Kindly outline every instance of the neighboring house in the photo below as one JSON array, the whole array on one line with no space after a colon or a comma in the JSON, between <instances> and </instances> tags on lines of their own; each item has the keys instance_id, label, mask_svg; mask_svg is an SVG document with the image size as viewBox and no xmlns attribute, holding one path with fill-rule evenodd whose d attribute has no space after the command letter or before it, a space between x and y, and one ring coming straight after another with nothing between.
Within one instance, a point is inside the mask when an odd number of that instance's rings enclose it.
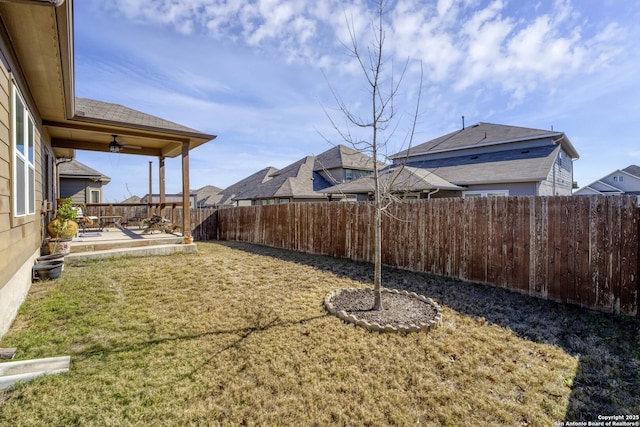
<instances>
[{"instance_id":1,"label":"neighboring house","mask_svg":"<svg viewBox=\"0 0 640 427\"><path fill-rule=\"evenodd\" d=\"M314 173L316 172L332 185L352 181L364 176L370 175L373 171L373 158L356 150L343 145L338 145L316 156L315 157ZM378 167L382 168L387 165L378 161Z\"/></svg>"},{"instance_id":2,"label":"neighboring house","mask_svg":"<svg viewBox=\"0 0 640 427\"><path fill-rule=\"evenodd\" d=\"M574 195L621 195L625 194L636 195L640 195L640 166L635 165L631 165L623 169L619 169L592 183L574 192Z\"/></svg>"},{"instance_id":3,"label":"neighboring house","mask_svg":"<svg viewBox=\"0 0 640 427\"><path fill-rule=\"evenodd\" d=\"M434 173L427 170L408 166L397 165L385 168L379 172L379 186L381 194L392 195L405 199L426 199L444 197L461 197L464 187L457 186L443 179ZM373 197L375 185L373 176L369 175L353 181L340 184L327 188L323 192L333 196L354 194L355 198L346 197L341 200L369 201Z\"/></svg>"},{"instance_id":4,"label":"neighboring house","mask_svg":"<svg viewBox=\"0 0 640 427\"><path fill-rule=\"evenodd\" d=\"M328 197L323 190L339 183L347 182L372 173L373 169L373 158L343 145L338 145L316 156L307 156L279 170L272 167L266 168L244 179L222 191L221 195L220 204L227 205L232 203L238 206L298 202L327 201ZM380 167L386 166L379 162Z\"/></svg>"},{"instance_id":5,"label":"neighboring house","mask_svg":"<svg viewBox=\"0 0 640 427\"><path fill-rule=\"evenodd\" d=\"M139 196L133 195L126 199L120 202L120 203L127 204L127 203L131 204L136 203L140 203L141 199Z\"/></svg>"},{"instance_id":6,"label":"neighboring house","mask_svg":"<svg viewBox=\"0 0 640 427\"><path fill-rule=\"evenodd\" d=\"M249 189L233 198L240 205L258 205L297 202L320 201L326 201L326 197L319 191L332 185L319 173L314 171L315 167L315 157L308 156L268 175L264 181L252 188Z\"/></svg>"},{"instance_id":7,"label":"neighboring house","mask_svg":"<svg viewBox=\"0 0 640 427\"><path fill-rule=\"evenodd\" d=\"M61 198L72 198L74 203L102 203L102 186L110 183L110 178L74 159L69 161L65 161L58 164L59 182L60 187L59 194Z\"/></svg>"},{"instance_id":8,"label":"neighboring house","mask_svg":"<svg viewBox=\"0 0 640 427\"><path fill-rule=\"evenodd\" d=\"M251 205L251 199L241 200L242 195L247 194L264 183L269 180L271 175L279 171L277 168L269 166L237 182L221 191L219 194L220 199L218 201L218 206L240 206Z\"/></svg>"},{"instance_id":9,"label":"neighboring house","mask_svg":"<svg viewBox=\"0 0 640 427\"><path fill-rule=\"evenodd\" d=\"M165 194L164 202L167 206L173 203L183 203L183 197L182 193L177 193L175 194ZM140 199L139 203L147 203L160 204L160 195L153 193L150 200L148 193ZM189 209L196 207L196 194L190 194L190 205Z\"/></svg>"},{"instance_id":10,"label":"neighboring house","mask_svg":"<svg viewBox=\"0 0 640 427\"><path fill-rule=\"evenodd\" d=\"M573 160L580 157L565 134L561 132L486 123L478 123L416 146L391 156L395 165L401 164L426 170L437 175L449 183L466 188L462 193L463 197L531 195L536 196L559 195L570 195L573 187Z\"/></svg>"},{"instance_id":11,"label":"neighboring house","mask_svg":"<svg viewBox=\"0 0 640 427\"><path fill-rule=\"evenodd\" d=\"M196 197L196 206L199 208L211 208L219 206L222 197L221 193L223 190L217 186L207 185L196 190L191 191Z\"/></svg>"},{"instance_id":12,"label":"neighboring house","mask_svg":"<svg viewBox=\"0 0 640 427\"><path fill-rule=\"evenodd\" d=\"M7 331L31 285L32 269L46 235L45 226L52 217L58 192L57 163L75 157L75 150L86 150L156 156L161 159L182 156L183 191L188 191L188 152L216 137L211 135L114 104L74 97L73 0L1 0L0 5L0 103L3 113L0 118L0 337ZM183 229L190 230L188 216L183 217ZM137 147L130 150L126 144Z\"/></svg>"}]
</instances>

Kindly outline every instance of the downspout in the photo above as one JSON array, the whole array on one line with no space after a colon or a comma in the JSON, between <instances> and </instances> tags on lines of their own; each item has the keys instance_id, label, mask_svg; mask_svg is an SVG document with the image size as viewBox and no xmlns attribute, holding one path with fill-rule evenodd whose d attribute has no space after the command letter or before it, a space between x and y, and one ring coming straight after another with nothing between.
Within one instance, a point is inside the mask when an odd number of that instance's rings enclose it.
<instances>
[{"instance_id":1,"label":"downspout","mask_svg":"<svg viewBox=\"0 0 640 427\"><path fill-rule=\"evenodd\" d=\"M577 158L572 158L571 161L571 192L573 196L574 189L575 190L579 188L578 186L578 188L574 188L574 183L578 184L574 181L574 163L579 159Z\"/></svg>"},{"instance_id":2,"label":"downspout","mask_svg":"<svg viewBox=\"0 0 640 427\"><path fill-rule=\"evenodd\" d=\"M440 190L440 188L436 188L436 189L432 191L427 193L427 199L430 199L432 195L438 193Z\"/></svg>"},{"instance_id":3,"label":"downspout","mask_svg":"<svg viewBox=\"0 0 640 427\"><path fill-rule=\"evenodd\" d=\"M11 3L17 3L33 5L48 6L57 7L61 6L64 2L64 0L0 0L0 2Z\"/></svg>"}]
</instances>

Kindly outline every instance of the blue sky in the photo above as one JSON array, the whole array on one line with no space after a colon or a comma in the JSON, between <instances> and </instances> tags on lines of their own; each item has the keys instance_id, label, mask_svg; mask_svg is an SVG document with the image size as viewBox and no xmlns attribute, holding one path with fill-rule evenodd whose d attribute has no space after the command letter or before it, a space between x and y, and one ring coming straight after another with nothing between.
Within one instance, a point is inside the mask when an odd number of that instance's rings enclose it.
<instances>
[{"instance_id":1,"label":"blue sky","mask_svg":"<svg viewBox=\"0 0 640 427\"><path fill-rule=\"evenodd\" d=\"M223 188L267 166L283 167L307 155L321 153L342 141L324 111L342 123L330 86L339 94L353 112L367 114L368 98L364 78L343 44L349 41L345 16L351 22L361 47L370 42L375 1L241 0L84 0L75 2L75 83L77 96L117 103L219 136L191 153L191 189L210 184ZM640 0L547 0L527 2L516 0L390 0L385 17L385 52L397 75L406 63L407 69L395 101L398 121L387 148L389 155L404 149L420 86L422 95L413 145L458 129L464 114L466 124L488 122L565 132L581 156L575 163L575 178L582 187L619 168L640 163ZM104 201L120 201L131 195L145 195L148 191L148 162L152 160L157 180L157 158L77 151L77 159L111 177L103 195ZM167 159L167 192L180 192L180 159Z\"/></svg>"}]
</instances>

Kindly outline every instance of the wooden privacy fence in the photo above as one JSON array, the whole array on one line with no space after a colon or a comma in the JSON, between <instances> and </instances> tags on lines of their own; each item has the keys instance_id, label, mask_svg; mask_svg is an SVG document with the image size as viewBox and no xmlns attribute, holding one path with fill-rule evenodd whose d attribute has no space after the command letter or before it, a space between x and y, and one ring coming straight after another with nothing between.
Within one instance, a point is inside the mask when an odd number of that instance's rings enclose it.
<instances>
[{"instance_id":1,"label":"wooden privacy fence","mask_svg":"<svg viewBox=\"0 0 640 427\"><path fill-rule=\"evenodd\" d=\"M636 197L582 197L504 197L424 200L400 202L390 205L383 218L382 259L385 265L421 272L427 272L491 284L533 296L575 304L603 311L638 316L638 291L640 215ZM330 255L371 262L373 258L373 232L371 225L374 209L370 203L299 203L226 209L201 217L202 237L215 230L217 234L211 238L241 241L312 253Z\"/></svg>"}]
</instances>

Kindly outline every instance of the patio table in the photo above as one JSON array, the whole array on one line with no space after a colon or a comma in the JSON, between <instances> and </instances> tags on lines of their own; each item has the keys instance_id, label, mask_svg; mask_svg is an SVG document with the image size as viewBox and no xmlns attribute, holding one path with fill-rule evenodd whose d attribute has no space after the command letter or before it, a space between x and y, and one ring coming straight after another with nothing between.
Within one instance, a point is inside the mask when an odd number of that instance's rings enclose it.
<instances>
[{"instance_id":1,"label":"patio table","mask_svg":"<svg viewBox=\"0 0 640 427\"><path fill-rule=\"evenodd\" d=\"M107 224L114 224L117 228L121 229L122 227L121 223L122 217L123 216L112 215L110 216L100 216L99 218L101 229L104 229Z\"/></svg>"}]
</instances>

